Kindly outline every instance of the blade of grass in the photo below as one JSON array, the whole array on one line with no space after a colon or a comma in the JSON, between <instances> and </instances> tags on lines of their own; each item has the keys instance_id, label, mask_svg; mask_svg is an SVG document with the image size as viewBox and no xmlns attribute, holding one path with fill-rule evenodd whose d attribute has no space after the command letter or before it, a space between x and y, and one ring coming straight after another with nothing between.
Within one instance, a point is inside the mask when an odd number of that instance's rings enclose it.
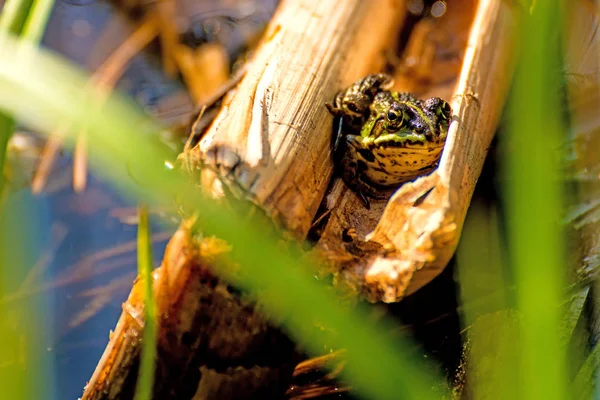
<instances>
[{"instance_id":1,"label":"blade of grass","mask_svg":"<svg viewBox=\"0 0 600 400\"><path fill-rule=\"evenodd\" d=\"M21 36L24 39L36 44L40 42L46 29L50 14L54 4L54 0L34 0L32 4L31 9L27 17Z\"/></svg>"},{"instance_id":2,"label":"blade of grass","mask_svg":"<svg viewBox=\"0 0 600 400\"><path fill-rule=\"evenodd\" d=\"M154 379L157 338L157 333L156 308L153 294L152 263L152 255L151 238L147 206L140 204L139 209L138 240L138 276L144 281L145 316L139 376L136 387L135 400L149 400L152 396L152 387Z\"/></svg>"},{"instance_id":3,"label":"blade of grass","mask_svg":"<svg viewBox=\"0 0 600 400\"><path fill-rule=\"evenodd\" d=\"M3 398L19 400L46 398L52 393L49 365L44 362L45 343L47 343L47 330L40 328L51 325L43 322L45 316L51 315L47 310L48 298L41 296L29 296L11 304L0 304L0 371ZM0 297L18 288L27 274L27 267L34 264L39 247L40 229L34 227L32 222L36 220L35 210L31 210L33 203L27 193L21 192L1 203L0 211Z\"/></svg>"},{"instance_id":4,"label":"blade of grass","mask_svg":"<svg viewBox=\"0 0 600 400\"><path fill-rule=\"evenodd\" d=\"M33 0L5 0L0 17L0 31L4 32L8 32L14 35L19 35L21 32L26 22Z\"/></svg>"},{"instance_id":5,"label":"blade of grass","mask_svg":"<svg viewBox=\"0 0 600 400\"><path fill-rule=\"evenodd\" d=\"M48 369L41 360L41 345L44 341L40 327L43 326L42 318L44 305L32 298L17 305L0 307L0 315L4 316L0 329L0 340L2 344L0 352L0 382L3 382L3 395L7 398L18 399L39 398L52 392L47 377ZM31 213L25 211L25 202L14 202L15 198L0 202L0 212L3 214L0 219L0 297L4 296L6 290L10 291L15 284L15 278L25 271L25 266L33 264L25 255L31 255L35 245L30 223L27 218ZM1 34L20 35L33 4L30 0L4 1L4 6L0 15L0 30ZM4 192L4 168L7 146L16 125L11 114L0 113L0 197ZM30 41L37 43L41 35L31 35ZM45 27L45 22L38 17L35 22Z\"/></svg>"},{"instance_id":6,"label":"blade of grass","mask_svg":"<svg viewBox=\"0 0 600 400\"><path fill-rule=\"evenodd\" d=\"M510 126L508 130L507 144L509 148L504 166L507 179L506 196L509 242L516 282L516 301L522 320L520 364L521 383L518 388L520 399L566 399L566 359L565 344L561 342L561 320L565 289L565 244L559 221L563 203L559 173L561 162L559 151L562 136L565 130L560 99L560 35L562 2L555 0L532 3L523 16L520 60L516 73L508 109Z\"/></svg>"},{"instance_id":7,"label":"blade of grass","mask_svg":"<svg viewBox=\"0 0 600 400\"><path fill-rule=\"evenodd\" d=\"M308 267L301 264L298 259L275 243L268 241L256 227L243 223L238 215L218 207L216 203L199 197L194 183L163 167L165 158L171 158L175 155L147 135L159 130L129 102L115 96L101 108L94 101L94 91L85 87L86 77L82 72L57 57L42 51L37 51L26 43L17 43L9 37L0 37L0 46L6 54L10 54L10 63L0 59L0 108L13 113L34 127L48 133L56 125L66 121L72 124L71 141L74 133L83 126L88 126L92 164L98 172L111 179L122 189L151 205L171 202L176 197L198 210L204 233L216 235L229 242L235 250L234 259L243 265L243 285L256 293L276 319L283 321L289 332L315 354L320 354L326 346L330 346L329 338L311 336L313 324L316 320L325 323L332 332L337 332L335 346L348 349L345 376L359 394L367 398L388 399L417 399L438 398L444 394L438 391L434 397L431 388L437 387L441 379L422 358L415 356L415 347L406 343L391 342L383 337L387 324L364 323L370 319L365 310L359 309L353 312L339 304L339 300L319 285L310 273Z\"/></svg>"},{"instance_id":8,"label":"blade of grass","mask_svg":"<svg viewBox=\"0 0 600 400\"><path fill-rule=\"evenodd\" d=\"M600 365L600 344L596 344L590 353L574 379L573 389L572 393L574 398L581 399L591 399L595 388L594 379L597 374L598 368Z\"/></svg>"},{"instance_id":9,"label":"blade of grass","mask_svg":"<svg viewBox=\"0 0 600 400\"><path fill-rule=\"evenodd\" d=\"M515 340L519 336L514 314L508 310L508 287L505 275L504 247L499 232L495 210L489 210L475 201L471 206L464 226L460 244L457 250L457 263L463 309L463 319L468 339L469 347L467 365L469 392L475 399L486 398L508 399L517 397L518 374L514 366L517 362ZM490 296L493 292L498 296Z\"/></svg>"},{"instance_id":10,"label":"blade of grass","mask_svg":"<svg viewBox=\"0 0 600 400\"><path fill-rule=\"evenodd\" d=\"M33 0L7 0L4 3L0 17L0 31L15 35L20 34L28 16ZM7 146L14 129L15 124L13 119L10 115L0 114L0 195L4 190L5 179L3 173Z\"/></svg>"},{"instance_id":11,"label":"blade of grass","mask_svg":"<svg viewBox=\"0 0 600 400\"><path fill-rule=\"evenodd\" d=\"M0 14L0 31L16 35L20 35L33 43L39 43L46 26L54 1L50 0L7 0L4 5ZM0 194L3 194L5 181L3 173L7 147L15 127L15 123L11 115L0 114Z\"/></svg>"},{"instance_id":12,"label":"blade of grass","mask_svg":"<svg viewBox=\"0 0 600 400\"><path fill-rule=\"evenodd\" d=\"M6 159L6 152L8 145L8 143L11 137L15 127L15 123L12 117L3 113L0 113L0 197L4 191L5 179L3 171Z\"/></svg>"}]
</instances>

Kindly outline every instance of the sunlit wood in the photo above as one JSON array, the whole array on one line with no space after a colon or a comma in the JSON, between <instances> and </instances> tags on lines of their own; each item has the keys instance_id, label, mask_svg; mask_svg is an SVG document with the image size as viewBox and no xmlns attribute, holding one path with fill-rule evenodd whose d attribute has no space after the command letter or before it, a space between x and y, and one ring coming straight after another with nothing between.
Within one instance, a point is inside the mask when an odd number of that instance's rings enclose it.
<instances>
[{"instance_id":1,"label":"sunlit wood","mask_svg":"<svg viewBox=\"0 0 600 400\"><path fill-rule=\"evenodd\" d=\"M300 238L306 235L331 176L332 168L330 149L332 118L323 104L332 99L337 90L366 74L379 71L385 64L385 50L394 43L406 9L401 1L363 1L325 2L312 0L282 2L270 23L245 75L234 93L224 100L223 106L199 146L190 153L225 172L229 169L235 169L235 180L266 213ZM207 169L204 179L206 187L212 188L216 195L221 192L218 181ZM233 168L240 160L243 167Z\"/></svg>"}]
</instances>

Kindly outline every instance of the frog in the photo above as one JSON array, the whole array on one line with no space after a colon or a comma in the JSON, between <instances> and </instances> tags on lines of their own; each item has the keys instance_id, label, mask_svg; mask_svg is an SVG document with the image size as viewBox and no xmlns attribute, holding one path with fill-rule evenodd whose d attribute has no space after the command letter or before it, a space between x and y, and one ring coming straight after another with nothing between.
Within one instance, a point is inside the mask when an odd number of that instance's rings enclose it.
<instances>
[{"instance_id":1,"label":"frog","mask_svg":"<svg viewBox=\"0 0 600 400\"><path fill-rule=\"evenodd\" d=\"M349 94L349 89L339 92L336 96L337 102L334 116L339 115L341 119L333 148L335 166L344 183L357 194L367 209L371 206L368 198L382 199L381 190L394 188L428 173L436 168L445 143L452 114L451 106L441 98L435 97L424 100L417 99L410 93L385 90L380 85L371 90L361 89L363 93L375 93L364 117L358 120L355 114L345 114L346 105L343 98ZM359 86L359 82L366 83L364 77L349 88Z\"/></svg>"}]
</instances>

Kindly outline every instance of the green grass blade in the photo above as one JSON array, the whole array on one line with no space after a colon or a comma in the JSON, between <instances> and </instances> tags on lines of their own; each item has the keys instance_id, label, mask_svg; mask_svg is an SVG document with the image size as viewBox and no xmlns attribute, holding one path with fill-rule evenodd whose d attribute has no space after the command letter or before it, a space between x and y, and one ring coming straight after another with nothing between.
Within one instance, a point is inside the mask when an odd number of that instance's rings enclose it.
<instances>
[{"instance_id":1,"label":"green grass blade","mask_svg":"<svg viewBox=\"0 0 600 400\"><path fill-rule=\"evenodd\" d=\"M4 191L5 181L4 172L3 174L6 157L6 152L8 144L14 130L15 124L14 119L10 116L4 113L0 113L0 198Z\"/></svg>"},{"instance_id":2,"label":"green grass blade","mask_svg":"<svg viewBox=\"0 0 600 400\"><path fill-rule=\"evenodd\" d=\"M22 34L22 38L37 44L41 41L44 33L54 4L54 0L34 0L31 9L24 26Z\"/></svg>"},{"instance_id":3,"label":"green grass blade","mask_svg":"<svg viewBox=\"0 0 600 400\"><path fill-rule=\"evenodd\" d=\"M503 258L505 246L501 239L497 216L494 209L489 209L476 202L471 205L463 230L460 245L457 251L457 269L460 283L464 325L469 345L466 364L469 387L469 392L476 399L507 399L516 398L519 379L514 365L518 362L517 353L518 324L514 313L508 309L508 285L506 281L506 264Z\"/></svg>"},{"instance_id":4,"label":"green grass blade","mask_svg":"<svg viewBox=\"0 0 600 400\"><path fill-rule=\"evenodd\" d=\"M319 285L310 273L309 269L275 243L265 239L263 234L254 227L242 222L238 215L218 207L216 203L199 197L195 188L186 178L163 167L164 159L175 155L146 135L159 129L146 118L129 102L114 96L102 107L93 101L94 92L85 88L87 77L71 65L44 51L36 51L27 43L17 43L9 37L0 37L0 48L11 55L10 62L0 62L0 108L15 114L34 127L47 132L58 124L71 123L72 133L84 126L88 128L91 160L97 171L149 205L172 202L175 195L198 210L203 230L226 240L233 246L235 259L243 264L243 285L256 293L276 318L283 321L289 332L315 354L320 354L332 339L338 347L347 349L346 377L361 396L376 399L427 399L433 396L431 388L438 385L441 379L416 353L416 349L407 342L391 342L383 336L388 324L364 323L371 320L365 310L351 311L339 304L339 300ZM314 321L324 322L334 332L333 339L312 336ZM444 393L438 392L434 397L439 398Z\"/></svg>"},{"instance_id":5,"label":"green grass blade","mask_svg":"<svg viewBox=\"0 0 600 400\"><path fill-rule=\"evenodd\" d=\"M46 349L44 344L48 342L46 326L43 321L49 314L47 309L48 299L33 295L11 303L0 303L0 381L2 385L2 398L18 400L40 399L52 392L52 382L49 375L51 367L44 362ZM32 210L33 202L27 193L21 192L4 201L0 207L0 298L9 293L17 291L26 277L30 266L34 264L39 253L40 228L32 223L40 220L41 215L35 215L36 210Z\"/></svg>"},{"instance_id":6,"label":"green grass blade","mask_svg":"<svg viewBox=\"0 0 600 400\"><path fill-rule=\"evenodd\" d=\"M150 230L147 205L139 205L138 244L138 276L144 283L145 317L139 377L137 383L135 397L136 400L148 400L152 398L152 387L154 379L157 339L157 331L156 308L153 293L152 269L153 271L152 259L151 236Z\"/></svg>"},{"instance_id":7,"label":"green grass blade","mask_svg":"<svg viewBox=\"0 0 600 400\"><path fill-rule=\"evenodd\" d=\"M600 365L600 346L597 342L580 369L575 378L572 392L573 398L580 399L593 399L593 393L595 388L597 372Z\"/></svg>"},{"instance_id":8,"label":"green grass blade","mask_svg":"<svg viewBox=\"0 0 600 400\"><path fill-rule=\"evenodd\" d=\"M18 35L21 33L24 26L32 4L34 0L6 0L0 14L0 31L9 33L14 35Z\"/></svg>"},{"instance_id":9,"label":"green grass blade","mask_svg":"<svg viewBox=\"0 0 600 400\"><path fill-rule=\"evenodd\" d=\"M32 1L33 0L7 0L4 3L0 17L0 31L19 36L25 23ZM4 114L0 114L0 197L3 192L5 183L4 172L4 165L6 157L6 150L15 125L13 118L9 115Z\"/></svg>"},{"instance_id":10,"label":"green grass blade","mask_svg":"<svg viewBox=\"0 0 600 400\"><path fill-rule=\"evenodd\" d=\"M0 380L2 384L3 398L22 399L41 398L52 393L52 387L46 375L49 370L48 366L43 364L42 346L45 341L42 321L45 303L34 296L16 304L0 305L0 314L2 318L0 325ZM32 212L24 210L29 201L13 198L0 201L0 298L6 293L16 289L24 277L27 266L33 264L31 257L36 244L36 236L28 219ZM21 33L31 5L31 1L22 1L6 0L0 14L0 31L6 34L17 35ZM0 198L4 192L5 181L4 168L7 146L16 125L11 115L2 113L0 117Z\"/></svg>"},{"instance_id":11,"label":"green grass blade","mask_svg":"<svg viewBox=\"0 0 600 400\"><path fill-rule=\"evenodd\" d=\"M21 35L32 42L37 44L40 41L46 26L53 4L53 0L18 0L7 0L0 14L0 31L7 32L16 35ZM3 171L8 143L14 130L15 124L13 119L10 115L0 114L0 195L3 193L5 182Z\"/></svg>"},{"instance_id":12,"label":"green grass blade","mask_svg":"<svg viewBox=\"0 0 600 400\"><path fill-rule=\"evenodd\" d=\"M560 1L536 2L523 16L520 60L516 73L508 108L510 125L508 131L505 172L507 179L506 191L509 243L516 281L516 302L522 318L519 365L522 383L519 387L519 399L566 399L566 345L561 340L561 332L565 287L565 245L560 220L563 210L563 198L560 175L561 158L558 150L566 128L563 119L560 82Z\"/></svg>"}]
</instances>

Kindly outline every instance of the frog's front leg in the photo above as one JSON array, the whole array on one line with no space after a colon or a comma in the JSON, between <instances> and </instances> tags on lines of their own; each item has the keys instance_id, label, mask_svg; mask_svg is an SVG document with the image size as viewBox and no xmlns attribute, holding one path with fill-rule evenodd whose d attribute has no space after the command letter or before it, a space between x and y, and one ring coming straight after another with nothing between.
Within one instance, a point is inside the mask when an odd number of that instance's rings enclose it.
<instances>
[{"instance_id":1,"label":"frog's front leg","mask_svg":"<svg viewBox=\"0 0 600 400\"><path fill-rule=\"evenodd\" d=\"M338 149L336 156L336 163L339 174L347 186L357 194L368 210L371 204L366 196L377 199L385 198L378 195L376 189L371 186L368 182L364 180L364 172L368 167L368 162L374 161L374 157L370 149L366 148L362 142L362 137L355 135L347 135L340 141L342 142Z\"/></svg>"}]
</instances>

